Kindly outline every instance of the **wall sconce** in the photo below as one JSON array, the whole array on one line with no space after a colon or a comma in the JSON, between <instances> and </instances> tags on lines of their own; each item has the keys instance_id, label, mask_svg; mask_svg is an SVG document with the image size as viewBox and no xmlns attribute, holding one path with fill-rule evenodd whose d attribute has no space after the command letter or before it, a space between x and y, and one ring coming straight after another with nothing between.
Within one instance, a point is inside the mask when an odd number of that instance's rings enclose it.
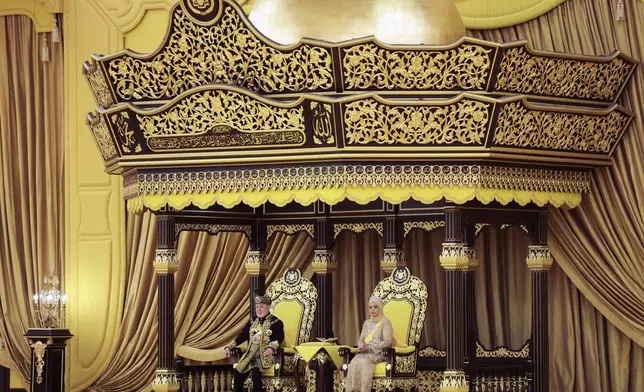
<instances>
[{"instance_id":1,"label":"wall sconce","mask_svg":"<svg viewBox=\"0 0 644 392\"><path fill-rule=\"evenodd\" d=\"M61 296L59 288L59 278L56 276L44 276L44 287L39 294L34 294L33 297L36 314L37 319L44 328L49 328L53 329L65 327L66 294Z\"/></svg>"}]
</instances>

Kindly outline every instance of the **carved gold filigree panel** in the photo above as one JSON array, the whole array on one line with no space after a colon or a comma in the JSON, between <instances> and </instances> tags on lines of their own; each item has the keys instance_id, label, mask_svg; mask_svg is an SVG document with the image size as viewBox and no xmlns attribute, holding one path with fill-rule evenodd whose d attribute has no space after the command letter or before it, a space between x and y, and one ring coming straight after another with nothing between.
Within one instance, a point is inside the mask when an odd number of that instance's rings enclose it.
<instances>
[{"instance_id":1,"label":"carved gold filigree panel","mask_svg":"<svg viewBox=\"0 0 644 392\"><path fill-rule=\"evenodd\" d=\"M271 238L273 234L277 232L281 232L290 235L300 232L306 232L310 237L314 236L314 224L292 224L290 225L267 225L267 238Z\"/></svg>"},{"instance_id":2,"label":"carved gold filigree panel","mask_svg":"<svg viewBox=\"0 0 644 392\"><path fill-rule=\"evenodd\" d=\"M90 88L98 105L106 108L111 106L115 103L106 80L104 74L102 73L97 65L96 65L90 69L86 70L85 75L88 82Z\"/></svg>"},{"instance_id":3,"label":"carved gold filigree panel","mask_svg":"<svg viewBox=\"0 0 644 392\"><path fill-rule=\"evenodd\" d=\"M223 90L205 90L191 95L179 101L169 109L157 114L136 114L139 125L151 149L167 149L250 146L302 145L305 141L303 107L281 108L267 105L247 95L235 91Z\"/></svg>"},{"instance_id":4,"label":"carved gold filigree panel","mask_svg":"<svg viewBox=\"0 0 644 392\"><path fill-rule=\"evenodd\" d=\"M445 220L439 221L407 221L403 223L404 229L404 235L406 236L414 229L421 229L430 232L442 227L445 227Z\"/></svg>"},{"instance_id":5,"label":"carved gold filigree panel","mask_svg":"<svg viewBox=\"0 0 644 392\"><path fill-rule=\"evenodd\" d=\"M121 150L126 153L131 153L133 152L137 153L142 151L142 147L136 140L134 137L134 131L130 129L128 124L129 114L128 112L123 112L119 113L111 114L111 122L116 128L117 132L117 136L120 143Z\"/></svg>"},{"instance_id":6,"label":"carved gold filigree panel","mask_svg":"<svg viewBox=\"0 0 644 392\"><path fill-rule=\"evenodd\" d=\"M317 189L321 187L340 187L349 184L362 187L395 185L401 183L423 186L428 185L458 187L477 186L489 189L501 189L575 193L586 193L589 188L590 176L588 172L567 172L554 170L470 165L465 166L451 165L365 165L330 166L304 166L296 168L273 168L216 170L168 173L163 176L157 173L138 174L137 179L139 194L180 194L200 192L234 191L259 191L269 189Z\"/></svg>"},{"instance_id":7,"label":"carved gold filigree panel","mask_svg":"<svg viewBox=\"0 0 644 392\"><path fill-rule=\"evenodd\" d=\"M416 355L397 355L395 359L395 373L414 373L416 369Z\"/></svg>"},{"instance_id":8,"label":"carved gold filigree panel","mask_svg":"<svg viewBox=\"0 0 644 392\"><path fill-rule=\"evenodd\" d=\"M617 95L632 71L634 65L621 58L615 58L608 62L595 62L534 55L530 53L523 47L517 47L505 51L500 66L495 88L499 90L530 94L586 99L613 100Z\"/></svg>"},{"instance_id":9,"label":"carved gold filigree panel","mask_svg":"<svg viewBox=\"0 0 644 392\"><path fill-rule=\"evenodd\" d=\"M361 233L365 232L369 230L375 230L379 235L383 236L383 223L379 222L370 222L366 223L338 223L333 225L334 233L334 238L337 238L342 231L346 230L351 231L355 233Z\"/></svg>"},{"instance_id":10,"label":"carved gold filigree panel","mask_svg":"<svg viewBox=\"0 0 644 392\"><path fill-rule=\"evenodd\" d=\"M364 99L346 104L344 117L345 123L346 143L350 145L375 143L388 145L395 144L447 145L452 144L475 145L481 145L485 142L485 138L488 128L490 104L468 99L463 99L453 104L442 106L391 106L383 104L373 99Z\"/></svg>"},{"instance_id":11,"label":"carved gold filigree panel","mask_svg":"<svg viewBox=\"0 0 644 392\"><path fill-rule=\"evenodd\" d=\"M257 38L232 7L225 4L221 21L207 26L195 24L179 6L172 15L173 28L168 42L160 52L149 59L139 59L129 56L120 57L109 61L107 66L111 82L115 87L116 93L121 100L164 100L172 98L196 86L216 83L235 84L264 93L306 90L327 90L333 87L331 52L327 49L306 44L289 51L281 51L273 48Z\"/></svg>"},{"instance_id":12,"label":"carved gold filigree panel","mask_svg":"<svg viewBox=\"0 0 644 392\"><path fill-rule=\"evenodd\" d=\"M313 126L313 143L323 145L335 143L334 131L335 127L334 126L332 105L327 103L319 103L314 101L310 103Z\"/></svg>"},{"instance_id":13,"label":"carved gold filigree panel","mask_svg":"<svg viewBox=\"0 0 644 392\"><path fill-rule=\"evenodd\" d=\"M201 231L209 233L211 235L216 235L222 232L239 232L244 233L250 238L252 229L250 225L236 225L214 224L188 223L175 223L175 232L177 235L184 231Z\"/></svg>"},{"instance_id":14,"label":"carved gold filigree panel","mask_svg":"<svg viewBox=\"0 0 644 392\"><path fill-rule=\"evenodd\" d=\"M605 116L535 110L528 109L522 102L513 102L503 106L500 112L498 123L494 138L494 144L502 146L562 150L608 154L612 151L625 127L631 118L620 111L614 111Z\"/></svg>"},{"instance_id":15,"label":"carved gold filigree panel","mask_svg":"<svg viewBox=\"0 0 644 392\"><path fill-rule=\"evenodd\" d=\"M107 161L117 155L116 147L112 139L111 135L104 118L100 115L98 118L93 120L89 122L89 127L94 137L96 143L102 155L104 160Z\"/></svg>"},{"instance_id":16,"label":"carved gold filigree panel","mask_svg":"<svg viewBox=\"0 0 644 392\"><path fill-rule=\"evenodd\" d=\"M505 347L500 347L493 350L486 350L477 340L476 345L476 358L516 358L525 359L529 358L529 352L530 346L528 341L520 350L515 351Z\"/></svg>"},{"instance_id":17,"label":"carved gold filigree panel","mask_svg":"<svg viewBox=\"0 0 644 392\"><path fill-rule=\"evenodd\" d=\"M436 51L432 50L422 51L383 49L372 43L367 43L343 49L343 58L342 63L345 89L407 89L430 90L456 90L485 89L490 71L491 63L489 55L492 50L479 45L468 43L462 44L455 48L445 51Z\"/></svg>"},{"instance_id":18,"label":"carved gold filigree panel","mask_svg":"<svg viewBox=\"0 0 644 392\"><path fill-rule=\"evenodd\" d=\"M417 373L418 385L418 392L440 392L441 383L443 378L443 373L439 371L420 371Z\"/></svg>"},{"instance_id":19,"label":"carved gold filigree panel","mask_svg":"<svg viewBox=\"0 0 644 392\"><path fill-rule=\"evenodd\" d=\"M446 357L446 351L444 350L440 350L430 346L428 346L418 352L418 356L421 357Z\"/></svg>"}]
</instances>

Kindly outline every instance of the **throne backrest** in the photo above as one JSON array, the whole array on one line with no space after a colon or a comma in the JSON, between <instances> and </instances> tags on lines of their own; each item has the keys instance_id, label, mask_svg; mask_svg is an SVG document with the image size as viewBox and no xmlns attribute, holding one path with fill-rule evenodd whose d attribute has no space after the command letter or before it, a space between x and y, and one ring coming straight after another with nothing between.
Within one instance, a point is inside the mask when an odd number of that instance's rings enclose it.
<instances>
[{"instance_id":1,"label":"throne backrest","mask_svg":"<svg viewBox=\"0 0 644 392\"><path fill-rule=\"evenodd\" d=\"M372 294L382 299L383 303L383 314L392 322L393 334L393 346L400 347L415 345L419 343L426 315L428 293L425 284L418 278L412 275L407 267L397 267L390 276L379 282Z\"/></svg>"},{"instance_id":2,"label":"throne backrest","mask_svg":"<svg viewBox=\"0 0 644 392\"><path fill-rule=\"evenodd\" d=\"M298 269L292 268L286 270L281 279L272 283L265 292L272 298L271 312L283 322L285 335L284 342L284 347L291 347L308 341L312 330L317 303L317 292L315 287L310 280L304 277Z\"/></svg>"}]
</instances>

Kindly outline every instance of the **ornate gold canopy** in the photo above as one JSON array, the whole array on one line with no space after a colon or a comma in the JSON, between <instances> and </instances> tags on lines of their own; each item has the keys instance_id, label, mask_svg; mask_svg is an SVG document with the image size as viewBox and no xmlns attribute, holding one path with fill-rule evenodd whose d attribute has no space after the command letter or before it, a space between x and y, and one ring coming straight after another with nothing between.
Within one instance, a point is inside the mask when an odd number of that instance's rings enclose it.
<instances>
[{"instance_id":1,"label":"ornate gold canopy","mask_svg":"<svg viewBox=\"0 0 644 392\"><path fill-rule=\"evenodd\" d=\"M525 42L498 44L464 37L451 45L389 46L369 37L337 43L306 39L290 46L281 46L264 37L248 20L238 5L228 0L183 0L172 10L170 27L163 44L155 52L143 55L126 51L106 56L95 56L83 68L99 107L87 120L110 173L123 175L130 209L159 208L167 204L179 209L192 204L204 209L216 203L230 207L242 202L255 207L268 201L279 206L294 201L306 205L319 199L331 205L347 199L363 204L379 197L394 204L412 198L428 204L443 198L459 203L473 200L577 206L589 186L589 171L596 166L609 165L612 154L633 116L615 102L636 67L636 62L617 52L605 57L576 56L535 51Z\"/></svg>"}]
</instances>

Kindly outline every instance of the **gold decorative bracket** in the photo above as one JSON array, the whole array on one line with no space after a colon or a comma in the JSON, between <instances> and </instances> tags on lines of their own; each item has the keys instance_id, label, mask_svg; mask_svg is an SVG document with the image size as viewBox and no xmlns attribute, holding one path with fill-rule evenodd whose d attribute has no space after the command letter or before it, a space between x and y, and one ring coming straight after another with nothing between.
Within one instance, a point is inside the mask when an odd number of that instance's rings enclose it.
<instances>
[{"instance_id":1,"label":"gold decorative bracket","mask_svg":"<svg viewBox=\"0 0 644 392\"><path fill-rule=\"evenodd\" d=\"M443 375L443 379L441 383L440 390L442 392L469 392L469 387L465 375L464 371L460 371L446 370Z\"/></svg>"},{"instance_id":2,"label":"gold decorative bracket","mask_svg":"<svg viewBox=\"0 0 644 392\"><path fill-rule=\"evenodd\" d=\"M446 269L451 269L472 270L479 266L479 262L474 247L470 247L460 243L442 243L442 251L439 259L441 265Z\"/></svg>"},{"instance_id":3,"label":"gold decorative bracket","mask_svg":"<svg viewBox=\"0 0 644 392\"><path fill-rule=\"evenodd\" d=\"M381 261L381 267L386 274L390 274L398 267L405 266L406 264L404 257L403 249L385 248L383 254L383 258Z\"/></svg>"},{"instance_id":4,"label":"gold decorative bracket","mask_svg":"<svg viewBox=\"0 0 644 392\"><path fill-rule=\"evenodd\" d=\"M179 391L179 384L177 374L174 370L161 369L157 369L155 374L155 378L152 387L152 389L156 392Z\"/></svg>"},{"instance_id":5,"label":"gold decorative bracket","mask_svg":"<svg viewBox=\"0 0 644 392\"><path fill-rule=\"evenodd\" d=\"M36 384L42 384L43 380L43 375L45 363L45 357L46 349L49 344L53 344L53 341L50 339L48 339L47 344L41 341L37 341L30 346L34 349L34 354L36 358Z\"/></svg>"},{"instance_id":6,"label":"gold decorative bracket","mask_svg":"<svg viewBox=\"0 0 644 392\"><path fill-rule=\"evenodd\" d=\"M351 231L355 233L361 233L365 232L369 230L375 230L381 237L383 234L383 222L371 222L369 223L341 223L333 225L334 231L334 238L337 238L342 231L346 230Z\"/></svg>"},{"instance_id":7,"label":"gold decorative bracket","mask_svg":"<svg viewBox=\"0 0 644 392\"><path fill-rule=\"evenodd\" d=\"M404 236L407 237L410 232L414 229L421 229L430 232L442 227L445 227L445 220L437 220L435 221L408 221L403 223L404 229Z\"/></svg>"},{"instance_id":8,"label":"gold decorative bracket","mask_svg":"<svg viewBox=\"0 0 644 392\"><path fill-rule=\"evenodd\" d=\"M528 255L526 261L528 268L532 271L547 270L551 267L553 263L553 259L549 249L547 245L530 245L529 248Z\"/></svg>"},{"instance_id":9,"label":"gold decorative bracket","mask_svg":"<svg viewBox=\"0 0 644 392\"><path fill-rule=\"evenodd\" d=\"M314 235L314 224L297 224L295 225L267 225L267 238L271 238L273 234L277 232L281 232L286 234L291 235L295 234L299 232L306 232L312 239Z\"/></svg>"},{"instance_id":10,"label":"gold decorative bracket","mask_svg":"<svg viewBox=\"0 0 644 392\"><path fill-rule=\"evenodd\" d=\"M332 250L315 250L314 255L312 266L313 271L317 273L331 273L335 271L337 267L337 265L334 254Z\"/></svg>"},{"instance_id":11,"label":"gold decorative bracket","mask_svg":"<svg viewBox=\"0 0 644 392\"><path fill-rule=\"evenodd\" d=\"M156 255L154 261L154 267L155 271L159 274L169 273L173 273L177 271L179 267L179 263L176 249L156 249Z\"/></svg>"},{"instance_id":12,"label":"gold decorative bracket","mask_svg":"<svg viewBox=\"0 0 644 392\"><path fill-rule=\"evenodd\" d=\"M268 269L268 262L267 255L265 251L257 250L249 250L246 256L245 267L248 274L253 275L265 274Z\"/></svg>"}]
</instances>

